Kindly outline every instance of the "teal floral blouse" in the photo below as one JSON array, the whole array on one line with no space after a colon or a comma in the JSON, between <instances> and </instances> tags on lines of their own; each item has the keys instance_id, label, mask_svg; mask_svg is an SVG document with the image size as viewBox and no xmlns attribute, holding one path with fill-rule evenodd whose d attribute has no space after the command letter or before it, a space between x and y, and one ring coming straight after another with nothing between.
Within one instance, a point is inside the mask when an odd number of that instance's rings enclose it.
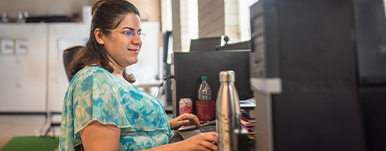
<instances>
[{"instance_id":1,"label":"teal floral blouse","mask_svg":"<svg viewBox=\"0 0 386 151\"><path fill-rule=\"evenodd\" d=\"M82 143L79 132L91 122L96 121L105 124L113 124L121 129L119 150L141 150L151 148L169 143L169 139L173 136L166 114L162 106L156 98L119 79L101 67L96 65L91 65L85 67L76 74L70 83L65 96L62 112L59 142L60 150L65 151L73 151L74 147Z\"/></svg>"}]
</instances>

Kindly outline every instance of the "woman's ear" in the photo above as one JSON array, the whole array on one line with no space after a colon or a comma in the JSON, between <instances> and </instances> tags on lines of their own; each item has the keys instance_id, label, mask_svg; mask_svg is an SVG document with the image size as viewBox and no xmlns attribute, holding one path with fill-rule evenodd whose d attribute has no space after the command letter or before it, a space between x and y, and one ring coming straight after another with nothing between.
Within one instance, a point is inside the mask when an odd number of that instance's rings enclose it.
<instances>
[{"instance_id":1,"label":"woman's ear","mask_svg":"<svg viewBox=\"0 0 386 151\"><path fill-rule=\"evenodd\" d=\"M103 41L104 37L104 36L100 28L96 28L94 31L94 34L97 42L102 45L104 44L104 39Z\"/></svg>"}]
</instances>

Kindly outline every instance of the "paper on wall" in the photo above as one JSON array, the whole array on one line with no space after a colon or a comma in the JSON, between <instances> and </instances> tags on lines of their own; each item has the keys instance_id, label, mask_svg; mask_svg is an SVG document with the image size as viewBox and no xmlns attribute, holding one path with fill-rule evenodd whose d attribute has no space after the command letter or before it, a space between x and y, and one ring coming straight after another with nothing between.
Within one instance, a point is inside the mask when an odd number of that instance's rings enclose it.
<instances>
[{"instance_id":1,"label":"paper on wall","mask_svg":"<svg viewBox=\"0 0 386 151\"><path fill-rule=\"evenodd\" d=\"M8 54L13 54L14 46L14 41L9 39L1 39L0 42L1 52L0 50L1 54L5 54L10 55Z\"/></svg>"},{"instance_id":2,"label":"paper on wall","mask_svg":"<svg viewBox=\"0 0 386 151\"><path fill-rule=\"evenodd\" d=\"M19 40L15 40L15 54L28 54L29 52L29 50L30 44L28 40L23 40L17 39Z\"/></svg>"}]
</instances>

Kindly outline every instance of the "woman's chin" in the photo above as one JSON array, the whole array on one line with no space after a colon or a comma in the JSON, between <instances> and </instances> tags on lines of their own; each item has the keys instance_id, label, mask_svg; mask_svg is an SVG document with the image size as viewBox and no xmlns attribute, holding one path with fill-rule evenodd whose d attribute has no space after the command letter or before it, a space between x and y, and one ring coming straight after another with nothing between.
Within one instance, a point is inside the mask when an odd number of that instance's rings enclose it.
<instances>
[{"instance_id":1,"label":"woman's chin","mask_svg":"<svg viewBox=\"0 0 386 151\"><path fill-rule=\"evenodd\" d=\"M134 60L130 60L132 61L128 62L128 66L136 64L138 61L138 59Z\"/></svg>"}]
</instances>

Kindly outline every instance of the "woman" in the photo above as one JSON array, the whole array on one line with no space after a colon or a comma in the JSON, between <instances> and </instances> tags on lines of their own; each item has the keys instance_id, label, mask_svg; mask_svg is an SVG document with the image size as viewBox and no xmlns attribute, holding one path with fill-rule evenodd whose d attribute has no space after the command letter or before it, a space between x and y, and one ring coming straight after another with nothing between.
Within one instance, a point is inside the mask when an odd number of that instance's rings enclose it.
<instances>
[{"instance_id":1,"label":"woman","mask_svg":"<svg viewBox=\"0 0 386 151\"><path fill-rule=\"evenodd\" d=\"M173 135L171 129L177 129L182 125L192 122L197 126L199 126L198 118L194 115L190 114L184 114L172 120L168 121L165 113L161 105L157 99L139 90L131 84L135 81L133 76L125 73L125 68L137 62L137 57L140 52L142 42L140 38L141 32L139 12L132 4L124 0L107 0L95 2L94 7L90 37L86 47L78 52L70 66L70 74L74 76L68 87L64 101L61 124L60 137L60 150L77 150L96 151L101 150L105 151L128 150L147 150L217 150L217 148L212 142L217 143L217 133L204 133L180 142L169 144L169 140Z\"/></svg>"}]
</instances>

